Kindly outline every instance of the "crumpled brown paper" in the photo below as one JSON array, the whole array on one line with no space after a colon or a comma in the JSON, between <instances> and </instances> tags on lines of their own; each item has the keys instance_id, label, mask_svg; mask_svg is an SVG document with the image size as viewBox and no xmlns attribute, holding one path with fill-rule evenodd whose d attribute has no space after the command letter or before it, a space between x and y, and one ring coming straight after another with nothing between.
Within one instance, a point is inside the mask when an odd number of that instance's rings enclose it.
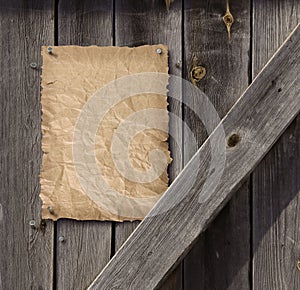
<instances>
[{"instance_id":1,"label":"crumpled brown paper","mask_svg":"<svg viewBox=\"0 0 300 290\"><path fill-rule=\"evenodd\" d=\"M133 48L123 47L89 47L67 46L53 47L50 54L47 47L42 48L43 61L42 80L42 134L43 164L40 176L41 181L42 217L48 219L70 218L81 220L113 220L118 221L143 219L168 186L167 166L170 162L167 140L168 136L167 89L168 58L166 45L154 45ZM159 75L159 81L151 81L152 76L149 72ZM165 162L157 166L161 160Z\"/></svg>"}]
</instances>

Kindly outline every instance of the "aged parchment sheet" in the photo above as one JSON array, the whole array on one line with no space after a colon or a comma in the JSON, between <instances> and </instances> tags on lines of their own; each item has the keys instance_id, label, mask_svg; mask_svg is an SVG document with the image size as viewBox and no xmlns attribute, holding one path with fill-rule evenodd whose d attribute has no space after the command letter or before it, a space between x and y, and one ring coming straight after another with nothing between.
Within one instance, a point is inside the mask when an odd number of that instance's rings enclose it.
<instances>
[{"instance_id":1,"label":"aged parchment sheet","mask_svg":"<svg viewBox=\"0 0 300 290\"><path fill-rule=\"evenodd\" d=\"M40 176L41 180L41 198L43 202L42 211L43 218L56 220L60 218L69 218L81 220L113 220L118 221L143 219L148 212L166 189L168 185L167 167L171 160L168 148L168 114L167 110L168 58L167 47L163 45L132 47L91 47L65 46L53 47L49 54L48 47L42 47L43 62L42 77L42 134L43 164Z\"/></svg>"}]
</instances>

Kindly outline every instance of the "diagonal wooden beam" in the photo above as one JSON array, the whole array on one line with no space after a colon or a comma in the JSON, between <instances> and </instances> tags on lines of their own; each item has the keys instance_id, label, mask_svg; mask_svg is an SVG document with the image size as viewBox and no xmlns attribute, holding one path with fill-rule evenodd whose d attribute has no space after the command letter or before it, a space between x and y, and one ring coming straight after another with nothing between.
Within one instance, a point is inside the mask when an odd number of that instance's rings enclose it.
<instances>
[{"instance_id":1,"label":"diagonal wooden beam","mask_svg":"<svg viewBox=\"0 0 300 290\"><path fill-rule=\"evenodd\" d=\"M91 285L88 289L127 289L155 289L161 282L170 270L183 258L199 235L208 225L222 208L242 182L256 166L283 132L300 110L300 30L298 25L293 32L244 93L177 178L148 215L128 239ZM211 152L219 155L218 162L210 166ZM218 172L220 166L224 165L224 172L218 179L210 178ZM226 163L221 163L225 155ZM215 146L218 150L211 149ZM224 155L221 154L224 147ZM225 132L226 136L221 133Z\"/></svg>"}]
</instances>

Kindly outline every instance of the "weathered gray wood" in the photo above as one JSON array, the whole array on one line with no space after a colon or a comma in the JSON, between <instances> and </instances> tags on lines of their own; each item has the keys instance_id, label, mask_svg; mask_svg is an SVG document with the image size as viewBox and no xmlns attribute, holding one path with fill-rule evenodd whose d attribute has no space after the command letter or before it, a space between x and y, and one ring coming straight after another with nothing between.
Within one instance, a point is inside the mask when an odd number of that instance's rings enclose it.
<instances>
[{"instance_id":1,"label":"weathered gray wood","mask_svg":"<svg viewBox=\"0 0 300 290\"><path fill-rule=\"evenodd\" d=\"M106 265L110 258L111 244L111 222L87 221L62 220L58 221L56 242L57 246L56 255L56 284L57 289L85 289L97 274L97 269L102 268Z\"/></svg>"},{"instance_id":2,"label":"weathered gray wood","mask_svg":"<svg viewBox=\"0 0 300 290\"><path fill-rule=\"evenodd\" d=\"M106 267L90 286L89 289L153 289L158 286L170 269L175 266L189 249L199 234L205 230L208 225L223 207L237 188L259 162L298 113L300 109L300 99L299 95L300 83L300 25L290 37L233 107L188 164L149 214L141 223ZM214 141L220 149L225 142L220 129L222 124L227 137L226 160L223 174L218 183L211 179L210 184L205 184L207 174L212 175L218 168L208 171L210 155L210 141ZM203 200L203 193L199 197L199 191L204 185L206 189L214 188L203 192L208 194L207 199ZM223 155L217 154L218 158Z\"/></svg>"},{"instance_id":3,"label":"weathered gray wood","mask_svg":"<svg viewBox=\"0 0 300 290\"><path fill-rule=\"evenodd\" d=\"M253 289L300 289L300 273L297 267L297 263L300 259L300 225L299 221L300 215L300 181L299 177L300 171L300 120L298 116L253 173L253 276ZM283 1L261 1L255 0L253 7L253 76L255 76L271 55L300 20L300 2L295 0Z\"/></svg>"},{"instance_id":4,"label":"weathered gray wood","mask_svg":"<svg viewBox=\"0 0 300 290\"><path fill-rule=\"evenodd\" d=\"M182 31L182 26L181 22L182 14L182 5L181 0L177 0L168 12L164 2L160 0L151 1L147 0L139 1L127 0L116 1L116 17L115 44L121 46L136 46L146 44L156 44L160 43L168 45L169 51L169 73L174 75L181 76L181 61L182 43L181 39ZM182 123L174 118L170 115L169 129L171 137L169 141L173 161L169 169L170 183L178 174L182 168ZM125 241L138 224L138 222L115 223L115 245L117 250ZM180 290L182 285L182 268L180 264L174 272L164 284L160 290L166 289ZM181 103L177 100L169 98L169 111L178 116L181 121L182 119ZM176 144L174 140L179 140L179 144ZM173 89L169 87L170 91Z\"/></svg>"},{"instance_id":5,"label":"weathered gray wood","mask_svg":"<svg viewBox=\"0 0 300 290\"><path fill-rule=\"evenodd\" d=\"M82 222L67 220L66 219L57 221L56 250L57 254L56 261L56 285L57 289L85 289L98 273L99 269L104 267L109 260L111 255L111 239L112 229L111 222L94 222L90 221ZM61 0L58 7L58 45L112 45L113 41L113 12L111 0L100 1L92 0L85 1L75 0L73 1ZM64 241L59 243L59 237L63 237Z\"/></svg>"},{"instance_id":6,"label":"weathered gray wood","mask_svg":"<svg viewBox=\"0 0 300 290\"><path fill-rule=\"evenodd\" d=\"M204 1L193 1L189 0L184 2L185 6L184 23L185 46L184 51L185 78L191 80L190 73L194 67L201 65L206 68L206 75L196 84L208 97L216 109L221 118L229 111L237 99L249 84L248 75L250 40L250 0L236 1L230 1L230 10L235 20L231 30L231 38L229 42L227 30L222 18L226 10L226 1L222 0ZM249 289L250 231L249 190L246 183L239 192L235 194L216 219L207 229L184 260L184 287L189 290L208 289ZM194 146L187 134L184 134L184 160L186 164L194 154L207 137L207 133L200 119L194 117L203 109L201 101L197 95L184 95L184 98L188 98L192 101L195 114L191 114L190 110L186 109L184 114L186 122L195 134L198 146Z\"/></svg>"},{"instance_id":7,"label":"weathered gray wood","mask_svg":"<svg viewBox=\"0 0 300 290\"><path fill-rule=\"evenodd\" d=\"M119 249L122 245L127 239L134 230L135 230L139 223L139 221L135 221L131 222L115 223L115 245L114 252L118 251Z\"/></svg>"},{"instance_id":8,"label":"weathered gray wood","mask_svg":"<svg viewBox=\"0 0 300 290\"><path fill-rule=\"evenodd\" d=\"M60 0L58 8L58 45L67 45L71 44L84 46L91 45L113 45L113 0L102 0L104 1L90 0L85 1L73 0L68 1L64 0Z\"/></svg>"},{"instance_id":9,"label":"weathered gray wood","mask_svg":"<svg viewBox=\"0 0 300 290\"><path fill-rule=\"evenodd\" d=\"M48 222L40 229L41 223L41 202L39 198L39 176L42 152L41 147L41 118L40 95L40 73L41 59L40 46L54 43L54 26L52 6L52 1L8 1L0 0L0 47L1 51L0 66L0 114L1 118L0 129L0 146L1 150L0 159L0 289L52 289L53 263L53 222ZM31 228L29 224L30 220L34 220L37 228ZM37 69L30 68L30 63L37 63Z\"/></svg>"}]
</instances>

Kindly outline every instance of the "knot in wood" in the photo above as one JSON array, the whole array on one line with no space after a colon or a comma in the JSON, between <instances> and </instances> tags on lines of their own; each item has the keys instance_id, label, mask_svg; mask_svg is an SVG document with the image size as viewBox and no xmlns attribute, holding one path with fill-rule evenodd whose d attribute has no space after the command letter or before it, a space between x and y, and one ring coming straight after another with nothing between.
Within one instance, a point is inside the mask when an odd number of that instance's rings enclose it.
<instances>
[{"instance_id":1,"label":"knot in wood","mask_svg":"<svg viewBox=\"0 0 300 290\"><path fill-rule=\"evenodd\" d=\"M227 26L231 26L233 24L234 20L234 19L231 13L229 12L228 12L224 15L223 20L226 25Z\"/></svg>"},{"instance_id":2,"label":"knot in wood","mask_svg":"<svg viewBox=\"0 0 300 290\"><path fill-rule=\"evenodd\" d=\"M231 13L230 12L229 4L229 0L227 0L226 3L226 12L224 16L223 15L223 20L225 24L227 29L228 35L229 40L230 40L231 32L231 27L234 22L234 19Z\"/></svg>"},{"instance_id":3,"label":"knot in wood","mask_svg":"<svg viewBox=\"0 0 300 290\"><path fill-rule=\"evenodd\" d=\"M227 145L230 147L234 147L235 146L239 143L241 139L239 135L235 133L233 134L229 137L227 141Z\"/></svg>"},{"instance_id":4,"label":"knot in wood","mask_svg":"<svg viewBox=\"0 0 300 290\"><path fill-rule=\"evenodd\" d=\"M206 75L206 71L205 67L201 66L196 66L198 67L194 67L191 72L191 77L192 81L194 84L198 82Z\"/></svg>"}]
</instances>

